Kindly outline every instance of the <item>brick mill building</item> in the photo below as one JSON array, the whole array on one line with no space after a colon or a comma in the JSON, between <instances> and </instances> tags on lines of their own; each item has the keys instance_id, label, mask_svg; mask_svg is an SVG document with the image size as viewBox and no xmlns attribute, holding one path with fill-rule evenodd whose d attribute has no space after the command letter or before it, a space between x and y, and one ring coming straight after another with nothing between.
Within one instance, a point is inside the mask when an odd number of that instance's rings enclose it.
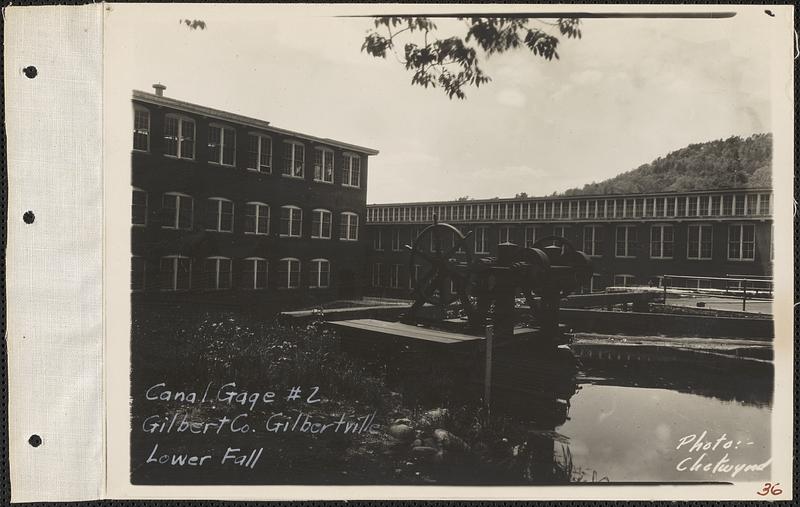
<instances>
[{"instance_id":1,"label":"brick mill building","mask_svg":"<svg viewBox=\"0 0 800 507\"><path fill-rule=\"evenodd\" d=\"M472 232L467 245L478 257L495 255L498 243L510 242L531 247L538 239L552 235L564 237L591 257L595 273L590 290L600 290L608 286L654 285L660 275L676 275L723 278L732 276L760 278L770 276L772 271L772 196L769 188L639 194L582 196L380 204L368 205L367 210L367 227L370 238L370 294L391 297L407 295L422 266L409 264L409 253L405 248L434 217L458 227L462 233ZM694 280L695 287L712 286L712 280ZM456 252L456 258L465 256L463 252Z\"/></svg>"},{"instance_id":2,"label":"brick mill building","mask_svg":"<svg viewBox=\"0 0 800 507\"><path fill-rule=\"evenodd\" d=\"M265 121L164 97L164 86L155 85L156 93L133 91L132 212L132 250L131 283L133 303L186 304L279 309L321 301L362 296L368 244L364 234L368 157L379 153L374 149L278 128Z\"/></svg>"}]
</instances>

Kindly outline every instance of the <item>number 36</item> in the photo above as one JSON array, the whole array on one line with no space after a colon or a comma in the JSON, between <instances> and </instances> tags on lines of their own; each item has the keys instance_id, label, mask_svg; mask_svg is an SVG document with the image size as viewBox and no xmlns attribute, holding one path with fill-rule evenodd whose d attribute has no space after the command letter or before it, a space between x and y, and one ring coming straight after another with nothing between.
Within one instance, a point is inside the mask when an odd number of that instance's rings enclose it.
<instances>
[{"instance_id":1,"label":"number 36","mask_svg":"<svg viewBox=\"0 0 800 507\"><path fill-rule=\"evenodd\" d=\"M766 482L763 487L757 494L761 496L772 495L777 496L782 494L782 490L778 487L780 483L772 483Z\"/></svg>"}]
</instances>

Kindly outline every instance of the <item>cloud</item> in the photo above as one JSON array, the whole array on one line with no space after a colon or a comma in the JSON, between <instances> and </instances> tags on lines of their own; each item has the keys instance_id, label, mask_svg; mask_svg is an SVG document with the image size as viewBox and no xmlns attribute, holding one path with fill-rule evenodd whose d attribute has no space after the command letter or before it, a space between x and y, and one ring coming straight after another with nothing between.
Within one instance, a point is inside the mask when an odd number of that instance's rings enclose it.
<instances>
[{"instance_id":1,"label":"cloud","mask_svg":"<svg viewBox=\"0 0 800 507\"><path fill-rule=\"evenodd\" d=\"M496 97L498 103L512 107L522 107L526 104L527 100L524 94L517 89L509 88L505 88L498 93Z\"/></svg>"}]
</instances>

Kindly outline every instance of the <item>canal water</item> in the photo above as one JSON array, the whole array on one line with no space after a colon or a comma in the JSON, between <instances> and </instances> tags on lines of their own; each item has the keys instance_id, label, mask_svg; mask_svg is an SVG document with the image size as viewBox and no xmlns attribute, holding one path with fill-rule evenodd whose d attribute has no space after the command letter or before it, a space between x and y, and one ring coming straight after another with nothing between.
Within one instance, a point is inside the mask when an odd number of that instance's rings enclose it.
<instances>
[{"instance_id":1,"label":"canal water","mask_svg":"<svg viewBox=\"0 0 800 507\"><path fill-rule=\"evenodd\" d=\"M736 465L756 465L765 463L770 457L770 407L765 404L752 404L666 389L583 383L570 401L567 421L555 430L569 441L560 452L569 452L574 470L581 472L586 480L607 480L614 482L746 481L768 479L769 465L760 470L743 470L734 474Z\"/></svg>"}]
</instances>

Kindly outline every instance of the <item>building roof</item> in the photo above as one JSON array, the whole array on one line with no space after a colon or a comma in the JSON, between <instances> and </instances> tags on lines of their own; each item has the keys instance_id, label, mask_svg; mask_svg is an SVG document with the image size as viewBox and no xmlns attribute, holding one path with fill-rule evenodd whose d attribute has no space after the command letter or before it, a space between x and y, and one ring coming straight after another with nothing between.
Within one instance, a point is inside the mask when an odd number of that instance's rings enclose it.
<instances>
[{"instance_id":1,"label":"building roof","mask_svg":"<svg viewBox=\"0 0 800 507\"><path fill-rule=\"evenodd\" d=\"M380 151L373 149L327 138L323 138L297 132L272 126L270 122L191 103L138 90L133 90L133 99L142 102L171 108L252 127L262 130L281 134L293 137L370 155L377 155Z\"/></svg>"},{"instance_id":2,"label":"building roof","mask_svg":"<svg viewBox=\"0 0 800 507\"><path fill-rule=\"evenodd\" d=\"M683 191L672 191L631 193L583 194L539 196L504 198L458 200L402 202L372 203L366 206L371 207L398 206L443 205L480 204L502 203L536 201L569 200L604 199L621 199L625 198L669 196L733 193L772 193L772 189L767 187L759 187L757 188L723 188Z\"/></svg>"}]
</instances>

